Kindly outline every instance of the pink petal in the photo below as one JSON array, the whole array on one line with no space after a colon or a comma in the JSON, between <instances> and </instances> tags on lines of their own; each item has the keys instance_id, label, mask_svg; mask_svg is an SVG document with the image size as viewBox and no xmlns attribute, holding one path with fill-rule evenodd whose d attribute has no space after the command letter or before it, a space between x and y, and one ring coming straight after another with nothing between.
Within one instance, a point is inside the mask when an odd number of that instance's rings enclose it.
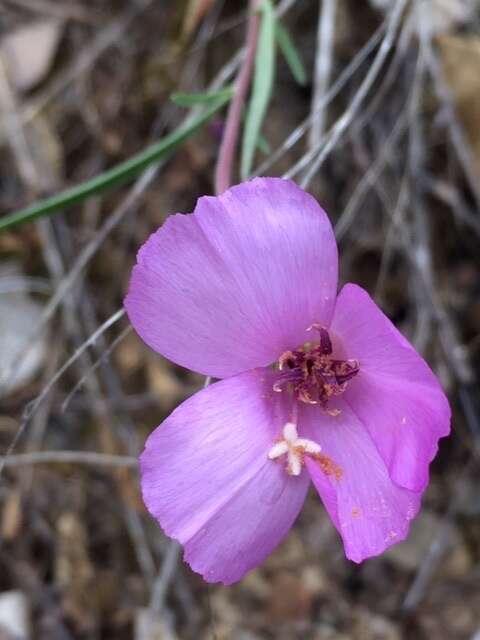
<instances>
[{"instance_id":1,"label":"pink petal","mask_svg":"<svg viewBox=\"0 0 480 640\"><path fill-rule=\"evenodd\" d=\"M347 557L358 563L369 557L381 554L386 548L405 539L408 534L410 521L418 512L421 494L397 486L390 478L386 467L367 431L352 412L344 400L340 399L331 404L342 412L336 417L329 416L316 407L304 407L301 412L299 425L302 432L322 445L323 464L306 456L306 465L313 481L332 520L342 537Z\"/></svg>"},{"instance_id":2,"label":"pink petal","mask_svg":"<svg viewBox=\"0 0 480 640\"><path fill-rule=\"evenodd\" d=\"M179 364L207 375L224 377L274 362L285 350L297 347L309 338L306 329L313 321L328 325L332 316L337 283L337 249L329 220L316 201L292 182L275 178L259 178L229 189L220 196L200 198L193 215L173 215L140 249L133 272L125 305L132 324L144 341L161 354Z\"/></svg>"},{"instance_id":3,"label":"pink petal","mask_svg":"<svg viewBox=\"0 0 480 640\"><path fill-rule=\"evenodd\" d=\"M360 361L360 372L350 383L343 397L356 415L368 430L387 466L391 477L397 484L414 491L422 491L428 483L429 465L438 451L438 439L449 434L451 413L447 399L436 377L426 363L375 304L366 292L356 285L347 284L339 294L331 327L332 331L338 336L345 354Z\"/></svg>"},{"instance_id":4,"label":"pink petal","mask_svg":"<svg viewBox=\"0 0 480 640\"><path fill-rule=\"evenodd\" d=\"M141 458L142 488L145 504L167 535L176 539L185 546L185 560L209 582L233 583L266 558L288 532L302 506L309 484L308 473L292 478L286 474L282 462L268 460L268 453L287 419L278 395L272 391L272 371L258 369L214 384L193 396L178 408L150 435Z\"/></svg>"}]
</instances>

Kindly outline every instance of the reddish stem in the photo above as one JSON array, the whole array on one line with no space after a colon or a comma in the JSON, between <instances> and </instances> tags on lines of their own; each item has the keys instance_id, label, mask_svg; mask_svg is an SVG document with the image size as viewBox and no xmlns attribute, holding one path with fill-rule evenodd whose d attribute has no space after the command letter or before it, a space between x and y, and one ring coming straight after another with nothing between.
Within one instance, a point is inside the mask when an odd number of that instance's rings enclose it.
<instances>
[{"instance_id":1,"label":"reddish stem","mask_svg":"<svg viewBox=\"0 0 480 640\"><path fill-rule=\"evenodd\" d=\"M250 14L246 38L246 52L244 60L236 80L235 93L230 104L215 171L215 191L217 195L223 193L231 184L233 161L238 139L243 108L250 83L258 39L260 19L258 10L261 0L250 0L249 5Z\"/></svg>"}]
</instances>

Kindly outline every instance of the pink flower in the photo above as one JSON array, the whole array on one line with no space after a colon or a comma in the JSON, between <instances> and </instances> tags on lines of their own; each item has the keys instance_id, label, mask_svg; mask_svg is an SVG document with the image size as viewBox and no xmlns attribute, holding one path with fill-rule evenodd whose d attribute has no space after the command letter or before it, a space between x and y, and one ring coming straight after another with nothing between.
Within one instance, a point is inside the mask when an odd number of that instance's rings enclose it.
<instances>
[{"instance_id":1,"label":"pink flower","mask_svg":"<svg viewBox=\"0 0 480 640\"><path fill-rule=\"evenodd\" d=\"M433 372L362 288L347 283L337 296L337 248L329 219L313 198L290 181L266 177L237 185L218 197L201 197L192 215L173 215L140 249L125 304L132 325L147 344L173 362L220 380L186 400L150 435L141 459L143 501L167 535L184 545L186 561L209 582L232 583L263 561L286 535L302 507L311 479L343 541L347 558L359 563L407 537L410 522L418 511L439 438L449 433L450 413L448 402Z\"/></svg>"}]
</instances>

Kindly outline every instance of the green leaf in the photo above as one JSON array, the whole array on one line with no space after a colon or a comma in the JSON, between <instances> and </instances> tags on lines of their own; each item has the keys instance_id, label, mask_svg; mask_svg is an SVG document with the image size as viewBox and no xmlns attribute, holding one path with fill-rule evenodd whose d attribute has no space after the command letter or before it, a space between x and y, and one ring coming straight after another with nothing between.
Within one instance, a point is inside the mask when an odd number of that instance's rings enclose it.
<instances>
[{"instance_id":1,"label":"green leaf","mask_svg":"<svg viewBox=\"0 0 480 640\"><path fill-rule=\"evenodd\" d=\"M171 93L170 99L178 106L185 107L189 107L201 104L208 104L220 99L226 98L230 99L234 93L234 89L230 86L219 91L208 93L195 94L177 93Z\"/></svg>"},{"instance_id":2,"label":"green leaf","mask_svg":"<svg viewBox=\"0 0 480 640\"><path fill-rule=\"evenodd\" d=\"M247 179L251 172L254 155L265 114L271 97L275 70L275 15L273 6L270 0L264 0L261 10L262 15L257 49L255 59L255 65L251 96L247 113L243 136L241 163L241 173L242 179Z\"/></svg>"},{"instance_id":3,"label":"green leaf","mask_svg":"<svg viewBox=\"0 0 480 640\"><path fill-rule=\"evenodd\" d=\"M0 231L30 221L35 220L82 201L115 185L122 184L130 180L150 165L158 162L167 156L177 147L194 133L230 100L230 96L226 95L213 101L211 105L195 118L179 127L161 140L122 163L108 170L81 184L38 202L26 208L0 218Z\"/></svg>"},{"instance_id":4,"label":"green leaf","mask_svg":"<svg viewBox=\"0 0 480 640\"><path fill-rule=\"evenodd\" d=\"M284 57L296 82L302 86L305 86L307 82L307 74L301 56L290 35L286 28L277 20L275 33L277 42Z\"/></svg>"},{"instance_id":5,"label":"green leaf","mask_svg":"<svg viewBox=\"0 0 480 640\"><path fill-rule=\"evenodd\" d=\"M271 153L271 148L268 140L262 135L260 133L257 139L257 149L260 151L265 155L267 155Z\"/></svg>"}]
</instances>

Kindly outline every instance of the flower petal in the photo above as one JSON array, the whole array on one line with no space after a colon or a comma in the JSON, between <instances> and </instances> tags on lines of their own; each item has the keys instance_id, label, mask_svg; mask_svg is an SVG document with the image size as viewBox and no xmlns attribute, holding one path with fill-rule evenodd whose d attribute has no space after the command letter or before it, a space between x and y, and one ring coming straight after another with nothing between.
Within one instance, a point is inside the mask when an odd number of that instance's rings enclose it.
<instances>
[{"instance_id":1,"label":"flower petal","mask_svg":"<svg viewBox=\"0 0 480 640\"><path fill-rule=\"evenodd\" d=\"M422 491L428 483L429 465L438 451L438 439L449 434L451 413L447 399L436 377L426 363L375 304L368 294L356 285L348 284L343 288L338 297L331 329L339 337L344 353L360 361L360 372L348 385L344 398L371 435L389 470L390 475L397 484L414 491Z\"/></svg>"},{"instance_id":2,"label":"flower petal","mask_svg":"<svg viewBox=\"0 0 480 640\"><path fill-rule=\"evenodd\" d=\"M220 196L200 198L193 215L173 215L140 249L132 275L125 305L134 328L148 345L174 362L207 375L224 377L271 363L285 351L301 344L309 338L306 329L313 321L328 325L332 316L336 291L338 262L336 244L329 220L316 201L292 182L275 178L258 178L229 189Z\"/></svg>"},{"instance_id":3,"label":"flower petal","mask_svg":"<svg viewBox=\"0 0 480 640\"><path fill-rule=\"evenodd\" d=\"M150 435L141 458L142 488L145 504L167 534L185 546L185 560L208 581L229 584L238 580L248 571L264 560L288 532L302 506L309 484L308 473L292 478L285 473L283 461L268 460L268 453L287 418L278 395L272 391L272 371L258 369L214 384L190 398L179 407Z\"/></svg>"},{"instance_id":4,"label":"flower petal","mask_svg":"<svg viewBox=\"0 0 480 640\"><path fill-rule=\"evenodd\" d=\"M335 418L324 413L317 407L303 407L299 419L299 429L322 446L322 458L318 461L306 456L306 465L312 479L333 522L343 539L346 557L358 563L369 557L378 555L390 546L406 538L410 522L419 510L421 494L409 491L396 485L390 478L386 467L369 434L344 401L339 399L331 405L342 412Z\"/></svg>"}]
</instances>

